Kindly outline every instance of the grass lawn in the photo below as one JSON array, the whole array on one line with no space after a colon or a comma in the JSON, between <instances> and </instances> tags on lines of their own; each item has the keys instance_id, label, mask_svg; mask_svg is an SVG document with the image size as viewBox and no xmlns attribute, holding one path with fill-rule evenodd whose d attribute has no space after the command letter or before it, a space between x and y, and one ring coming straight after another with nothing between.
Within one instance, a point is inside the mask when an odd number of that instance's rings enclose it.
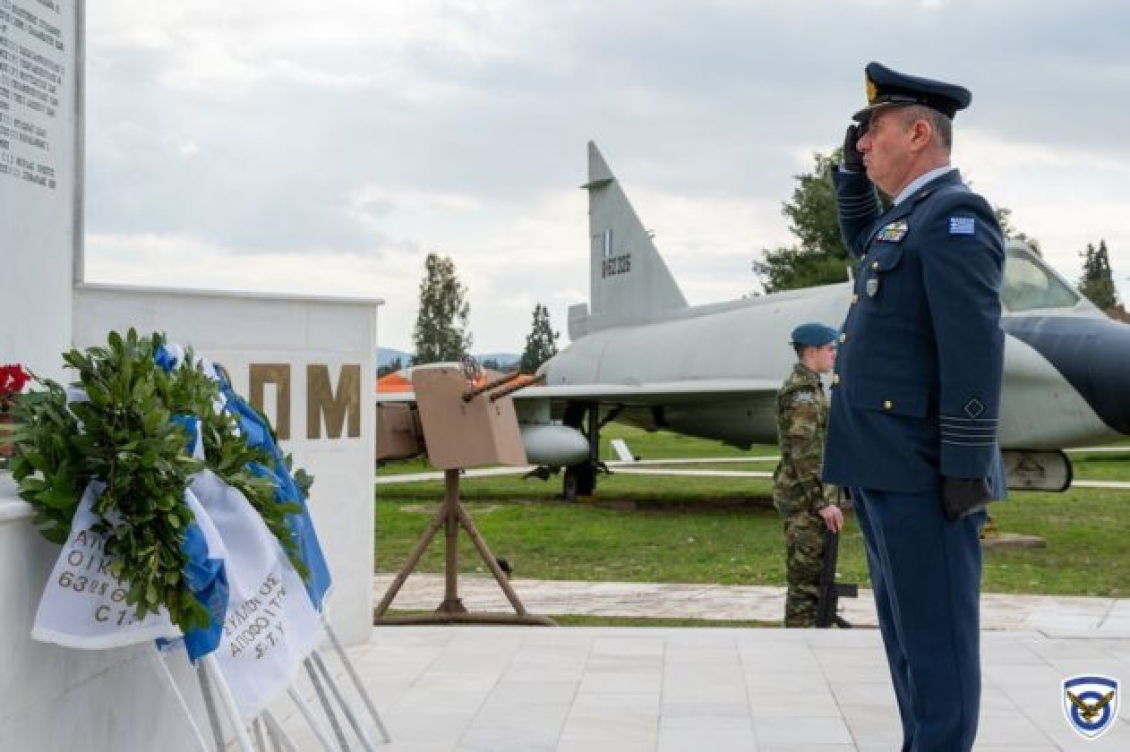
<instances>
[{"instance_id":1,"label":"grass lawn","mask_svg":"<svg viewBox=\"0 0 1130 752\"><path fill-rule=\"evenodd\" d=\"M763 479L637 476L620 474L600 477L595 500L569 504L560 499L560 475L546 482L518 477L463 478L461 497L494 553L511 560L519 577L550 579L774 585L784 584L782 525L770 501L770 481ZM1012 499L992 506L1001 531L1041 536L1048 544L1043 549L985 550L984 585L985 592L1130 597L1130 514L1130 490L1075 489L1062 494L1014 493ZM377 537L375 563L378 571L396 571L425 529L443 494L442 481L382 486L377 489ZM612 424L603 431L604 449L611 438L625 438L635 455L645 458L752 456L774 453L776 447L755 447L750 453L711 442L664 433L651 434ZM1130 480L1130 446L1125 453L1072 454L1076 479ZM843 582L868 582L859 528L851 517L841 544L839 569ZM442 572L442 540L431 545L418 570ZM467 571L482 571L483 565L464 534L460 561ZM380 469L382 474L430 469L421 461L409 461ZM772 470L772 463L755 463L748 469Z\"/></svg>"}]
</instances>

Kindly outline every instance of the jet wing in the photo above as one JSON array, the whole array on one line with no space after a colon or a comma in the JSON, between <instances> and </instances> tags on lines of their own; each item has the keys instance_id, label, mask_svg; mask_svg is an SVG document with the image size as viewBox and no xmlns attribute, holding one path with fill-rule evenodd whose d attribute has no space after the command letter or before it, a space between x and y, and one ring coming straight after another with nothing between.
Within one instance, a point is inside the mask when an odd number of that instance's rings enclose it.
<instances>
[{"instance_id":1,"label":"jet wing","mask_svg":"<svg viewBox=\"0 0 1130 752\"><path fill-rule=\"evenodd\" d=\"M759 397L777 393L780 383L754 379L705 379L633 384L594 384L530 386L513 393L514 400L588 401L647 406L673 401L683 403L700 401L705 402L746 397ZM415 403L415 397L412 391L377 392L377 403Z\"/></svg>"},{"instance_id":2,"label":"jet wing","mask_svg":"<svg viewBox=\"0 0 1130 752\"><path fill-rule=\"evenodd\" d=\"M686 379L674 381L627 384L598 383L531 386L516 391L513 396L521 425L549 424L556 411L566 405L600 405L602 410L614 411L606 416L649 430L662 429L714 439L737 446L748 446L752 442L773 442L776 436L776 426L773 413L779 382L760 379ZM377 403L412 402L414 395L404 392L395 394L378 394Z\"/></svg>"},{"instance_id":3,"label":"jet wing","mask_svg":"<svg viewBox=\"0 0 1130 752\"><path fill-rule=\"evenodd\" d=\"M680 433L714 439L737 446L748 446L753 442L775 441L776 435L774 407L779 384L775 379L686 379L674 381L627 384L561 384L526 388L514 394L519 415L558 408L564 405L599 405L602 412L608 411L601 420L614 419L648 430L665 429Z\"/></svg>"},{"instance_id":4,"label":"jet wing","mask_svg":"<svg viewBox=\"0 0 1130 752\"><path fill-rule=\"evenodd\" d=\"M585 401L647 406L675 401L680 403L707 402L764 396L777 393L780 383L754 379L698 379L667 382L654 382L634 384L592 384L531 386L514 393L514 400Z\"/></svg>"}]
</instances>

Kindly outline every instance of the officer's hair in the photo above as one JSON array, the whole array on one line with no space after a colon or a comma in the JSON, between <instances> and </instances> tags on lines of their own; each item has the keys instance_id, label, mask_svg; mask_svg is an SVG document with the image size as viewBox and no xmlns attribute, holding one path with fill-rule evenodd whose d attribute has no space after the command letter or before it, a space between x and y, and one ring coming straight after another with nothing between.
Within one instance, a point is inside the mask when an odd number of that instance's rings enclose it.
<instances>
[{"instance_id":1,"label":"officer's hair","mask_svg":"<svg viewBox=\"0 0 1130 752\"><path fill-rule=\"evenodd\" d=\"M909 127L915 120L922 119L927 120L933 128L935 141L944 148L948 154L952 148L953 136L952 120L943 113L932 108L921 105L911 105L903 108L903 127Z\"/></svg>"},{"instance_id":2,"label":"officer's hair","mask_svg":"<svg viewBox=\"0 0 1130 752\"><path fill-rule=\"evenodd\" d=\"M806 345L795 343L791 343L798 359L802 359L805 351L811 349L818 349L810 345Z\"/></svg>"}]
</instances>

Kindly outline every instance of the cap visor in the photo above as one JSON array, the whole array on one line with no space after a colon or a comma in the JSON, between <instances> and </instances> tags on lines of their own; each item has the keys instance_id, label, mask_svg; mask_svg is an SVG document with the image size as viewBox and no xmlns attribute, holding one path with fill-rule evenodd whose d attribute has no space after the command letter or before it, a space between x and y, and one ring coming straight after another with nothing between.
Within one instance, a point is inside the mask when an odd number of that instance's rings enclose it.
<instances>
[{"instance_id":1,"label":"cap visor","mask_svg":"<svg viewBox=\"0 0 1130 752\"><path fill-rule=\"evenodd\" d=\"M861 124L866 124L873 116L877 112L884 109L904 107L920 103L913 100L907 100L905 101L889 99L877 102L857 112L853 116L853 120Z\"/></svg>"}]
</instances>

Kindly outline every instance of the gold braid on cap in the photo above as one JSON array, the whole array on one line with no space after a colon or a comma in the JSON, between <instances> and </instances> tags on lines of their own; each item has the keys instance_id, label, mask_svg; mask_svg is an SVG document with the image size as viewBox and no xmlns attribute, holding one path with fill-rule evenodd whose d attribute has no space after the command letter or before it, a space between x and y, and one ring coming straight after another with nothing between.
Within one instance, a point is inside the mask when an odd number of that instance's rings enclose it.
<instances>
[{"instance_id":1,"label":"gold braid on cap","mask_svg":"<svg viewBox=\"0 0 1130 752\"><path fill-rule=\"evenodd\" d=\"M869 105L874 103L874 101L878 93L877 87L871 78L865 75L867 101Z\"/></svg>"}]
</instances>

